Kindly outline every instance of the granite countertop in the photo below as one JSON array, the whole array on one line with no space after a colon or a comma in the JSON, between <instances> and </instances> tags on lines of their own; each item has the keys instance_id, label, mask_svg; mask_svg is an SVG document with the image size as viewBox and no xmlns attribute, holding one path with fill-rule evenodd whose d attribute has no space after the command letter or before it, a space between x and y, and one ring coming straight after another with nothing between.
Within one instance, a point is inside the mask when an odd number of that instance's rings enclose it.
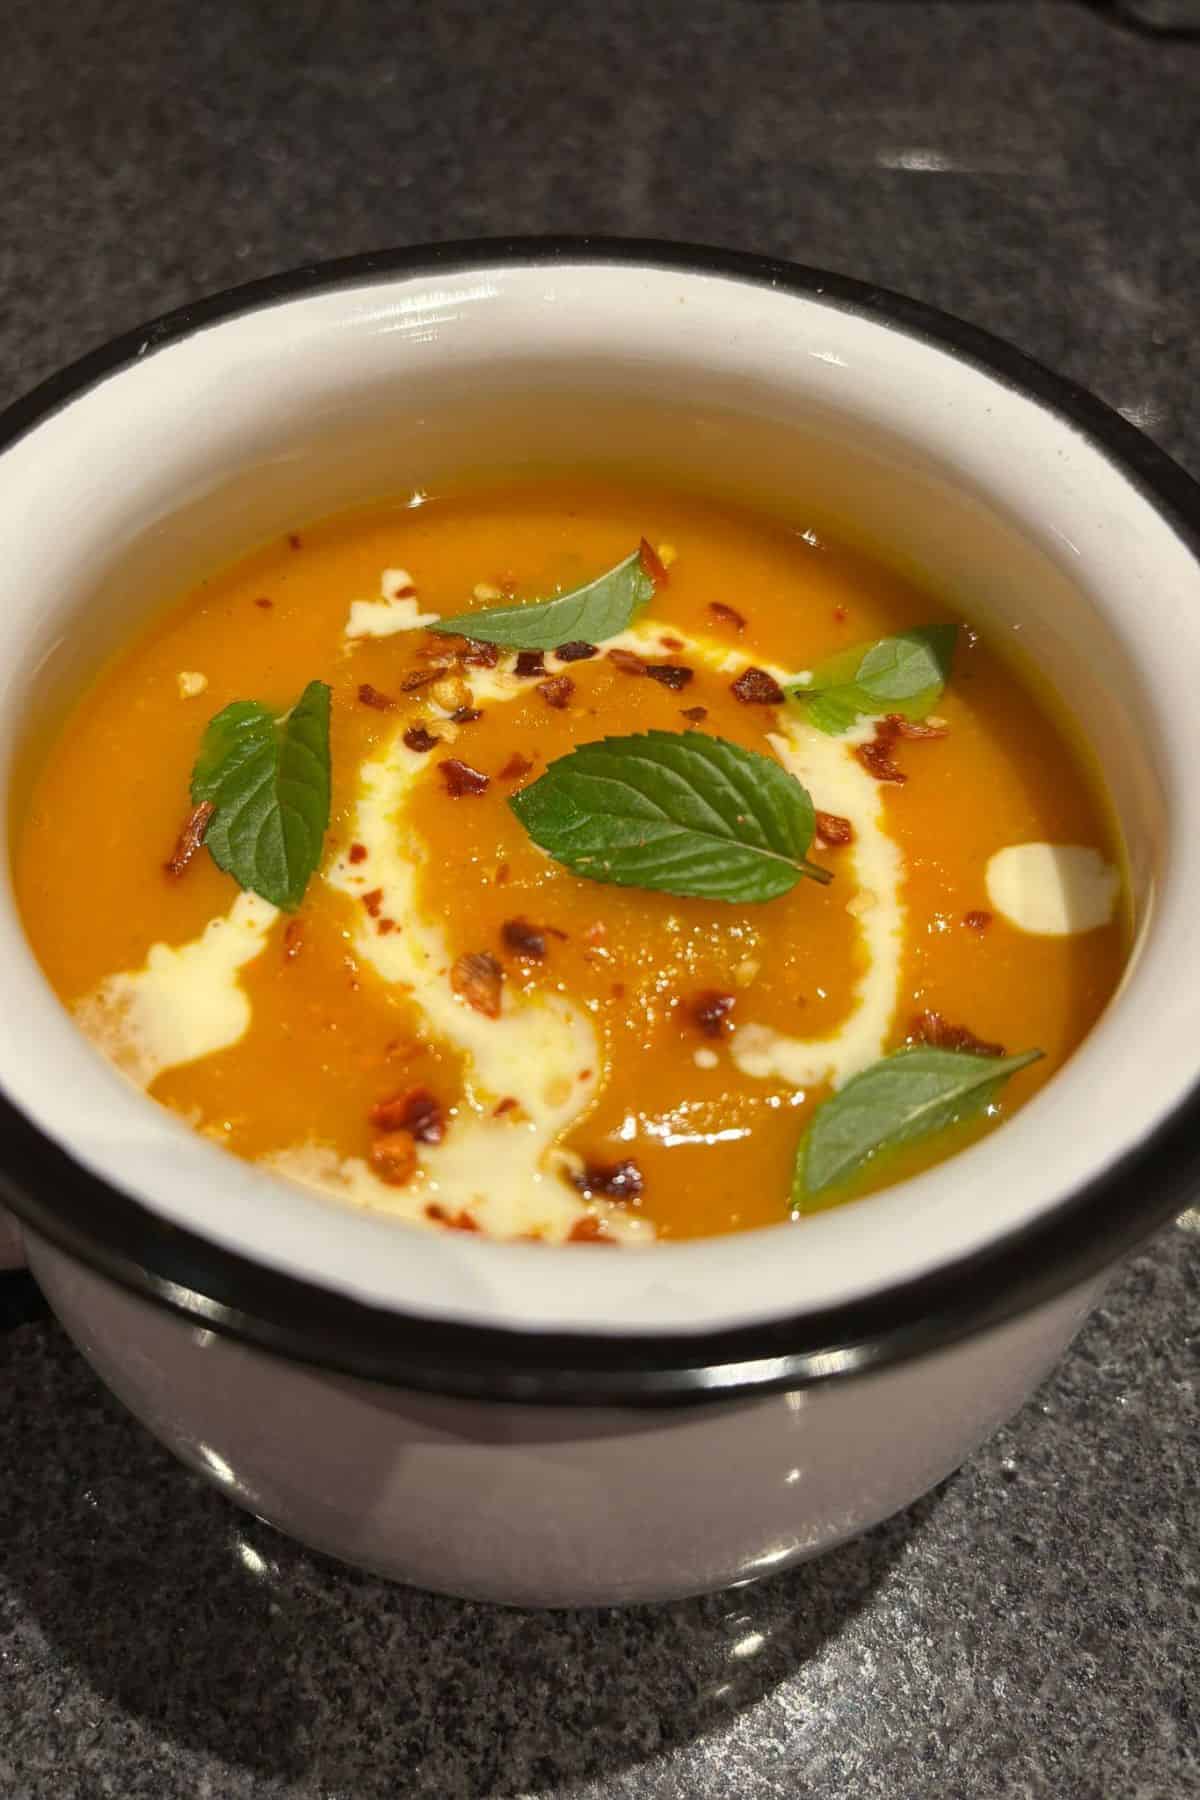
<instances>
[{"instance_id":1,"label":"granite countertop","mask_svg":"<svg viewBox=\"0 0 1200 1800\"><path fill-rule=\"evenodd\" d=\"M178 1466L108 1397L25 1286L0 1285L0 1796L8 1800L154 1797L488 1800L767 1800L852 1795L858 1800L1124 1800L1200 1794L1200 1513L1195 1504L1200 1221L1193 1215L1127 1265L1057 1375L967 1468L901 1517L813 1565L720 1598L620 1612L527 1614L429 1597L345 1572L244 1516ZM1137 32L1108 9L1053 0L588 0L406 6L369 0L7 1L0 84L0 403L115 331L195 295L305 260L435 237L564 230L669 235L767 251L860 274L962 312L1093 387L1200 474L1200 41Z\"/></svg>"}]
</instances>

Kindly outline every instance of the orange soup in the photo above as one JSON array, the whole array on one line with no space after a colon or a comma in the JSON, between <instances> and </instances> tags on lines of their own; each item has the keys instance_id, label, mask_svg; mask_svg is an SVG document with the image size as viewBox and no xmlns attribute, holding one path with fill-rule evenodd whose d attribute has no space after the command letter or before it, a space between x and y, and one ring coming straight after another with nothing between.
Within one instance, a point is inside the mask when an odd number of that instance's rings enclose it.
<instances>
[{"instance_id":1,"label":"orange soup","mask_svg":"<svg viewBox=\"0 0 1200 1800\"><path fill-rule=\"evenodd\" d=\"M66 722L37 781L19 842L18 885L26 928L46 974L85 1032L147 1093L228 1149L346 1201L429 1227L562 1241L632 1244L745 1229L804 1215L908 1175L962 1147L1031 1097L1081 1041L1115 988L1126 950L1118 843L1087 760L1047 702L965 622L891 571L808 530L675 493L582 482L523 484L348 514L300 529L196 587L106 669Z\"/></svg>"}]
</instances>

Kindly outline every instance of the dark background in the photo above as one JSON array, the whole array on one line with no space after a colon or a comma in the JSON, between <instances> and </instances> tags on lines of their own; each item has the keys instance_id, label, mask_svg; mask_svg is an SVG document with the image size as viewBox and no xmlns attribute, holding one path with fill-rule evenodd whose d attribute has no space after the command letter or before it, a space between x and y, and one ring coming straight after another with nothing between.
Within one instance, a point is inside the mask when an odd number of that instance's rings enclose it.
<instances>
[{"instance_id":1,"label":"dark background","mask_svg":"<svg viewBox=\"0 0 1200 1800\"><path fill-rule=\"evenodd\" d=\"M2 1800L212 1796L214 1800L578 1796L580 1800L1036 1797L1077 1800L1200 1795L1197 1319L1200 1237L1193 1217L1134 1259L1053 1381L966 1469L906 1515L805 1570L715 1599L618 1613L531 1615L434 1599L343 1572L244 1517L172 1463L100 1390L84 1365L16 1283L0 1294L0 1791ZM0 48L0 404L111 334L192 297L289 265L394 244L507 232L610 232L690 238L810 261L897 287L989 326L1094 389L1200 474L1200 44L1122 25L1113 9L1056 0L576 0L576 4L392 5L361 0L7 2Z\"/></svg>"}]
</instances>

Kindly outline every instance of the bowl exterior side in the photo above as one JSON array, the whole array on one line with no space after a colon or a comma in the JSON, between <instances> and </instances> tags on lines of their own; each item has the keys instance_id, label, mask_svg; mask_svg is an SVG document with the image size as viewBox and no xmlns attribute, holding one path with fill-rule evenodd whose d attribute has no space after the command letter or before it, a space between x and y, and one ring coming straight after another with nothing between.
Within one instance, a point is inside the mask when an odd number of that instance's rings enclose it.
<instances>
[{"instance_id":1,"label":"bowl exterior side","mask_svg":"<svg viewBox=\"0 0 1200 1800\"><path fill-rule=\"evenodd\" d=\"M1095 1280L993 1332L925 1358L850 1381L674 1410L520 1406L435 1396L324 1373L199 1328L107 1281L31 1233L30 1264L61 1321L105 1382L167 1447L241 1506L323 1553L401 1582L463 1597L525 1606L564 1607L648 1602L721 1589L819 1554L906 1506L941 1480L1021 1404L1061 1354L1104 1284Z\"/></svg>"}]
</instances>

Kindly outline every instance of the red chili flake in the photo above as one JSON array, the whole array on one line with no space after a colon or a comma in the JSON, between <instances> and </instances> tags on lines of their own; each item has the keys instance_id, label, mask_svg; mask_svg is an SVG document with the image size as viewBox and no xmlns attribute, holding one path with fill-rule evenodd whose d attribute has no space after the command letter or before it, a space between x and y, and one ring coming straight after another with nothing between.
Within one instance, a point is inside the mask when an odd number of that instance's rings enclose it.
<instances>
[{"instance_id":1,"label":"red chili flake","mask_svg":"<svg viewBox=\"0 0 1200 1800\"><path fill-rule=\"evenodd\" d=\"M435 1202L431 1202L426 1205L424 1210L428 1218L451 1229L470 1232L477 1232L481 1229L474 1218L465 1208L452 1214L446 1208Z\"/></svg>"},{"instance_id":2,"label":"red chili flake","mask_svg":"<svg viewBox=\"0 0 1200 1800\"><path fill-rule=\"evenodd\" d=\"M510 878L511 872L510 865L506 862L501 862L497 867L494 874L494 884L499 885L506 884Z\"/></svg>"},{"instance_id":3,"label":"red chili flake","mask_svg":"<svg viewBox=\"0 0 1200 1800\"><path fill-rule=\"evenodd\" d=\"M368 1155L369 1164L376 1175L388 1185L405 1186L416 1171L417 1165L416 1143L411 1133L405 1130L393 1130L381 1134L372 1141Z\"/></svg>"},{"instance_id":4,"label":"red chili flake","mask_svg":"<svg viewBox=\"0 0 1200 1800\"><path fill-rule=\"evenodd\" d=\"M667 570L653 546L643 537L640 542L639 552L641 564L644 571L650 578L656 590L663 588L668 585L669 578Z\"/></svg>"},{"instance_id":5,"label":"red chili flake","mask_svg":"<svg viewBox=\"0 0 1200 1800\"><path fill-rule=\"evenodd\" d=\"M441 1107L435 1095L426 1086L412 1086L372 1105L368 1116L370 1125L377 1130L387 1132L403 1129L409 1132L416 1141L432 1144L440 1143L444 1137L445 1125Z\"/></svg>"},{"instance_id":6,"label":"red chili flake","mask_svg":"<svg viewBox=\"0 0 1200 1800\"><path fill-rule=\"evenodd\" d=\"M415 724L405 731L403 739L406 746L414 752L423 753L430 751L442 740L439 735L431 734L423 724Z\"/></svg>"},{"instance_id":7,"label":"red chili flake","mask_svg":"<svg viewBox=\"0 0 1200 1800\"><path fill-rule=\"evenodd\" d=\"M949 1024L941 1013L927 1009L912 1019L905 1042L909 1044L923 1044L932 1047L954 1051L963 1051L986 1057L1001 1057L1006 1054L1002 1045L981 1040L969 1028Z\"/></svg>"},{"instance_id":8,"label":"red chili flake","mask_svg":"<svg viewBox=\"0 0 1200 1800\"><path fill-rule=\"evenodd\" d=\"M533 766L533 762L530 758L519 752L514 752L498 773L497 780L515 780L520 778L531 770Z\"/></svg>"},{"instance_id":9,"label":"red chili flake","mask_svg":"<svg viewBox=\"0 0 1200 1800\"><path fill-rule=\"evenodd\" d=\"M833 617L836 622L844 622L848 615L846 607L842 605L836 605L833 609Z\"/></svg>"},{"instance_id":10,"label":"red chili flake","mask_svg":"<svg viewBox=\"0 0 1200 1800\"><path fill-rule=\"evenodd\" d=\"M284 931L283 946L284 959L288 961L294 960L303 947L304 923L300 918L291 918Z\"/></svg>"},{"instance_id":11,"label":"red chili flake","mask_svg":"<svg viewBox=\"0 0 1200 1800\"><path fill-rule=\"evenodd\" d=\"M908 776L894 762L890 748L891 738L889 734L874 739L856 747L855 755L867 772L880 781L903 785Z\"/></svg>"},{"instance_id":12,"label":"red chili flake","mask_svg":"<svg viewBox=\"0 0 1200 1800\"><path fill-rule=\"evenodd\" d=\"M443 661L424 669L419 668L408 672L400 681L399 686L403 692L414 692L440 678L452 665Z\"/></svg>"},{"instance_id":13,"label":"red chili flake","mask_svg":"<svg viewBox=\"0 0 1200 1800\"><path fill-rule=\"evenodd\" d=\"M948 727L943 723L913 721L900 714L892 713L876 724L876 734L881 737L886 732L892 737L910 740L925 740L945 738L948 734Z\"/></svg>"},{"instance_id":14,"label":"red chili flake","mask_svg":"<svg viewBox=\"0 0 1200 1800\"><path fill-rule=\"evenodd\" d=\"M679 691L688 685L694 676L694 670L687 666L664 663L658 664L652 663L646 665L645 672L646 676L673 691Z\"/></svg>"},{"instance_id":15,"label":"red chili flake","mask_svg":"<svg viewBox=\"0 0 1200 1800\"><path fill-rule=\"evenodd\" d=\"M704 990L693 997L688 1003L688 1009L695 1024L704 1035L711 1038L718 1038L733 1033L735 1023L729 1016L736 1003L736 995L713 990Z\"/></svg>"},{"instance_id":16,"label":"red chili flake","mask_svg":"<svg viewBox=\"0 0 1200 1800\"><path fill-rule=\"evenodd\" d=\"M514 673L518 676L527 678L545 674L544 659L544 652L540 650L523 650L518 653L514 667Z\"/></svg>"},{"instance_id":17,"label":"red chili flake","mask_svg":"<svg viewBox=\"0 0 1200 1800\"><path fill-rule=\"evenodd\" d=\"M708 609L719 623L726 625L740 633L745 629L746 619L739 611L725 603L720 601L709 602Z\"/></svg>"},{"instance_id":18,"label":"red chili flake","mask_svg":"<svg viewBox=\"0 0 1200 1800\"><path fill-rule=\"evenodd\" d=\"M172 854L164 866L168 875L176 879L183 874L201 846L216 809L212 801L204 801L193 807L189 813L180 832Z\"/></svg>"},{"instance_id":19,"label":"red chili flake","mask_svg":"<svg viewBox=\"0 0 1200 1800\"><path fill-rule=\"evenodd\" d=\"M450 978L453 991L476 1011L490 1018L498 1018L501 1010L501 994L504 972L498 960L488 952L465 953L459 957L452 968Z\"/></svg>"},{"instance_id":20,"label":"red chili flake","mask_svg":"<svg viewBox=\"0 0 1200 1800\"><path fill-rule=\"evenodd\" d=\"M297 551L301 549L302 545L301 535L295 532L291 532L287 534L287 540L292 550Z\"/></svg>"},{"instance_id":21,"label":"red chili flake","mask_svg":"<svg viewBox=\"0 0 1200 1800\"><path fill-rule=\"evenodd\" d=\"M623 648L617 646L606 653L609 660L623 672L632 675L645 675L648 667L642 658Z\"/></svg>"},{"instance_id":22,"label":"red chili flake","mask_svg":"<svg viewBox=\"0 0 1200 1800\"><path fill-rule=\"evenodd\" d=\"M544 959L546 954L546 928L539 927L523 917L517 917L504 922L501 928L502 942L522 960L540 961Z\"/></svg>"},{"instance_id":23,"label":"red chili flake","mask_svg":"<svg viewBox=\"0 0 1200 1800\"><path fill-rule=\"evenodd\" d=\"M613 1164L587 1164L582 1172L570 1174L571 1182L587 1197L600 1195L619 1200L637 1200L644 1191L644 1179L637 1164L630 1159Z\"/></svg>"},{"instance_id":24,"label":"red chili flake","mask_svg":"<svg viewBox=\"0 0 1200 1800\"><path fill-rule=\"evenodd\" d=\"M395 710L396 701L367 682L358 687L358 701L362 704L381 711Z\"/></svg>"},{"instance_id":25,"label":"red chili flake","mask_svg":"<svg viewBox=\"0 0 1200 1800\"><path fill-rule=\"evenodd\" d=\"M383 935L387 935L396 929L396 922L387 916L379 920L377 928L378 934Z\"/></svg>"},{"instance_id":26,"label":"red chili flake","mask_svg":"<svg viewBox=\"0 0 1200 1800\"><path fill-rule=\"evenodd\" d=\"M493 1110L493 1116L498 1118L518 1106L518 1100L513 1096L506 1096L500 1100Z\"/></svg>"},{"instance_id":27,"label":"red chili flake","mask_svg":"<svg viewBox=\"0 0 1200 1800\"><path fill-rule=\"evenodd\" d=\"M254 604L261 609L270 609L273 605L272 599L266 596L260 596L255 599Z\"/></svg>"},{"instance_id":28,"label":"red chili flake","mask_svg":"<svg viewBox=\"0 0 1200 1800\"><path fill-rule=\"evenodd\" d=\"M977 931L982 931L988 928L994 920L991 912L984 910L971 910L964 915L962 921L964 927Z\"/></svg>"},{"instance_id":29,"label":"red chili flake","mask_svg":"<svg viewBox=\"0 0 1200 1800\"><path fill-rule=\"evenodd\" d=\"M698 705L681 710L681 716L693 723L699 723L708 716L708 709L704 706Z\"/></svg>"},{"instance_id":30,"label":"red chili flake","mask_svg":"<svg viewBox=\"0 0 1200 1800\"><path fill-rule=\"evenodd\" d=\"M757 704L776 705L783 703L785 694L777 682L767 671L751 665L730 685L731 691L738 700L746 704Z\"/></svg>"},{"instance_id":31,"label":"red chili flake","mask_svg":"<svg viewBox=\"0 0 1200 1800\"><path fill-rule=\"evenodd\" d=\"M567 663L594 658L598 653L598 647L583 640L568 642L557 647L554 653L558 660Z\"/></svg>"},{"instance_id":32,"label":"red chili flake","mask_svg":"<svg viewBox=\"0 0 1200 1800\"><path fill-rule=\"evenodd\" d=\"M685 648L685 640L673 635L661 635L658 641L660 646L669 650L676 651Z\"/></svg>"},{"instance_id":33,"label":"red chili flake","mask_svg":"<svg viewBox=\"0 0 1200 1800\"><path fill-rule=\"evenodd\" d=\"M450 797L476 796L483 793L489 784L489 777L456 758L448 758L439 763L438 768Z\"/></svg>"},{"instance_id":34,"label":"red chili flake","mask_svg":"<svg viewBox=\"0 0 1200 1800\"><path fill-rule=\"evenodd\" d=\"M379 918L383 897L383 888L377 888L364 893L360 896L361 902L369 915L373 919Z\"/></svg>"},{"instance_id":35,"label":"red chili flake","mask_svg":"<svg viewBox=\"0 0 1200 1800\"><path fill-rule=\"evenodd\" d=\"M468 638L464 640L466 647L459 655L459 661L463 664L488 668L496 666L500 657L500 647L495 644Z\"/></svg>"},{"instance_id":36,"label":"red chili flake","mask_svg":"<svg viewBox=\"0 0 1200 1800\"><path fill-rule=\"evenodd\" d=\"M575 684L568 675L558 674L537 683L537 690L548 705L557 710L562 710L567 707L574 692Z\"/></svg>"},{"instance_id":37,"label":"red chili flake","mask_svg":"<svg viewBox=\"0 0 1200 1800\"><path fill-rule=\"evenodd\" d=\"M454 710L450 715L451 722L462 725L475 722L484 716L482 710L468 705L464 705Z\"/></svg>"},{"instance_id":38,"label":"red chili flake","mask_svg":"<svg viewBox=\"0 0 1200 1800\"><path fill-rule=\"evenodd\" d=\"M608 1234L600 1220L591 1215L587 1215L574 1223L567 1237L567 1242L600 1244L616 1247L616 1241Z\"/></svg>"},{"instance_id":39,"label":"red chili flake","mask_svg":"<svg viewBox=\"0 0 1200 1800\"><path fill-rule=\"evenodd\" d=\"M350 844L348 852L348 861L352 864L358 864L365 860L368 854L366 846L358 842Z\"/></svg>"},{"instance_id":40,"label":"red chili flake","mask_svg":"<svg viewBox=\"0 0 1200 1800\"><path fill-rule=\"evenodd\" d=\"M839 815L817 810L815 814L815 834L818 841L826 848L839 847L853 843L855 835L851 821Z\"/></svg>"}]
</instances>

